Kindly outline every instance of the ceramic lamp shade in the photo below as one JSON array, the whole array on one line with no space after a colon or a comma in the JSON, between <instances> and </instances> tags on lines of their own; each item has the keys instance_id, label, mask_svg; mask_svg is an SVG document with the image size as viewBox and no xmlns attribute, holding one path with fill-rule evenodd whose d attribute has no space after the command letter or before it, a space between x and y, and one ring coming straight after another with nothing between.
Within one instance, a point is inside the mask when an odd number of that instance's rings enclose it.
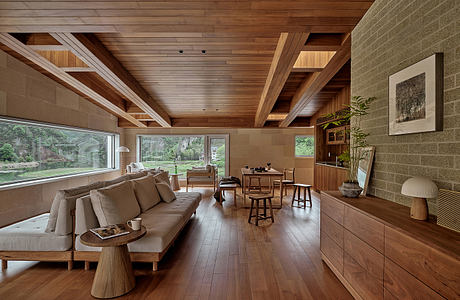
<instances>
[{"instance_id":1,"label":"ceramic lamp shade","mask_svg":"<svg viewBox=\"0 0 460 300\"><path fill-rule=\"evenodd\" d=\"M126 152L130 152L129 148L128 148L125 146L121 146L117 148L116 151L122 153Z\"/></svg>"},{"instance_id":2,"label":"ceramic lamp shade","mask_svg":"<svg viewBox=\"0 0 460 300\"><path fill-rule=\"evenodd\" d=\"M426 198L433 198L437 197L438 193L438 189L436 185L433 181L428 178L424 177L414 177L409 179L404 182L402 187L401 192L404 195L413 197L410 213L412 218L419 220L428 220L428 208Z\"/></svg>"}]
</instances>

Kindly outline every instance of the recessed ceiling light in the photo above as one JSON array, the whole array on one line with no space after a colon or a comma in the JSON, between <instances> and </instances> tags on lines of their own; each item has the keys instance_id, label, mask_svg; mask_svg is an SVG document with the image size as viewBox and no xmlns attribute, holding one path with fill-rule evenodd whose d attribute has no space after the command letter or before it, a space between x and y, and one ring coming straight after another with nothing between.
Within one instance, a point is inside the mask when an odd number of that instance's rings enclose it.
<instances>
[{"instance_id":1,"label":"recessed ceiling light","mask_svg":"<svg viewBox=\"0 0 460 300\"><path fill-rule=\"evenodd\" d=\"M185 51L182 50L177 51L181 54Z\"/></svg>"},{"instance_id":2,"label":"recessed ceiling light","mask_svg":"<svg viewBox=\"0 0 460 300\"><path fill-rule=\"evenodd\" d=\"M205 107L204 109L203 107L202 111L206 111Z\"/></svg>"},{"instance_id":3,"label":"recessed ceiling light","mask_svg":"<svg viewBox=\"0 0 460 300\"><path fill-rule=\"evenodd\" d=\"M201 50L202 54L206 54L206 50Z\"/></svg>"},{"instance_id":4,"label":"recessed ceiling light","mask_svg":"<svg viewBox=\"0 0 460 300\"><path fill-rule=\"evenodd\" d=\"M219 109L217 108L214 110L219 111Z\"/></svg>"}]
</instances>

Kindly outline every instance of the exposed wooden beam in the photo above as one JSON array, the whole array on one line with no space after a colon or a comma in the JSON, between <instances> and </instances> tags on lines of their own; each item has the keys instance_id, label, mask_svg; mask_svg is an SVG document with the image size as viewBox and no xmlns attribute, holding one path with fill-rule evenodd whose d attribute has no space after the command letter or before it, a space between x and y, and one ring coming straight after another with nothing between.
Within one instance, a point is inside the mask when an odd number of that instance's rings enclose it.
<instances>
[{"instance_id":1,"label":"exposed wooden beam","mask_svg":"<svg viewBox=\"0 0 460 300\"><path fill-rule=\"evenodd\" d=\"M120 117L124 118L138 127L147 127L143 123L137 120L125 111L87 86L69 74L65 72L45 58L43 57L8 33L0 33L0 42L12 50L16 52L51 74L92 99Z\"/></svg>"},{"instance_id":2,"label":"exposed wooden beam","mask_svg":"<svg viewBox=\"0 0 460 300\"><path fill-rule=\"evenodd\" d=\"M290 110L286 118L280 123L279 127L288 127L289 125L308 104L316 94L320 92L326 85L351 57L351 38L348 34L341 47L332 58L323 70L324 71L313 73L302 82L291 102L290 106Z\"/></svg>"},{"instance_id":3,"label":"exposed wooden beam","mask_svg":"<svg viewBox=\"0 0 460 300\"><path fill-rule=\"evenodd\" d=\"M171 121L168 115L163 109L137 81L122 65L104 46L94 35L88 34L56 33L50 34L62 44L67 46L71 51L82 59L87 65L95 69L98 74L123 95L128 99L134 103L163 127L171 127Z\"/></svg>"},{"instance_id":4,"label":"exposed wooden beam","mask_svg":"<svg viewBox=\"0 0 460 300\"><path fill-rule=\"evenodd\" d=\"M95 72L95 70L91 68L87 67L61 67L60 69L65 72Z\"/></svg>"},{"instance_id":5,"label":"exposed wooden beam","mask_svg":"<svg viewBox=\"0 0 460 300\"><path fill-rule=\"evenodd\" d=\"M310 33L296 32L294 33L281 33L274 55L264 88L261 96L256 114L254 126L262 128L277 99L291 71L294 64Z\"/></svg>"}]
</instances>

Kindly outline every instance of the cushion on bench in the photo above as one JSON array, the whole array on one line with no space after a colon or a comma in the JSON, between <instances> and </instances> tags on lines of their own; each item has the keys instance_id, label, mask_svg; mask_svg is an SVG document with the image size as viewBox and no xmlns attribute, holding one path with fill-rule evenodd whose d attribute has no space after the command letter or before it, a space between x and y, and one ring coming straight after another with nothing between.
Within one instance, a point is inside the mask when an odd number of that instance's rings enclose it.
<instances>
[{"instance_id":1,"label":"cushion on bench","mask_svg":"<svg viewBox=\"0 0 460 300\"><path fill-rule=\"evenodd\" d=\"M72 235L57 235L53 233L49 233L45 232L50 214L46 213L41 215L22 221L0 229L0 251L63 251L70 250L72 246Z\"/></svg>"}]
</instances>

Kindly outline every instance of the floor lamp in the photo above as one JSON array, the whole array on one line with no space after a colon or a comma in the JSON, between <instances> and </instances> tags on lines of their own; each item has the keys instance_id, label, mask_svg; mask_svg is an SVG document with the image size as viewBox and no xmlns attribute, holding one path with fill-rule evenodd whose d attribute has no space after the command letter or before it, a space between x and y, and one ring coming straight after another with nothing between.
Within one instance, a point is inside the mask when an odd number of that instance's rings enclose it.
<instances>
[{"instance_id":1,"label":"floor lamp","mask_svg":"<svg viewBox=\"0 0 460 300\"><path fill-rule=\"evenodd\" d=\"M130 152L129 148L128 148L125 146L119 146L115 151L120 153L120 163L121 173L122 175L126 173L126 158L124 153Z\"/></svg>"}]
</instances>

